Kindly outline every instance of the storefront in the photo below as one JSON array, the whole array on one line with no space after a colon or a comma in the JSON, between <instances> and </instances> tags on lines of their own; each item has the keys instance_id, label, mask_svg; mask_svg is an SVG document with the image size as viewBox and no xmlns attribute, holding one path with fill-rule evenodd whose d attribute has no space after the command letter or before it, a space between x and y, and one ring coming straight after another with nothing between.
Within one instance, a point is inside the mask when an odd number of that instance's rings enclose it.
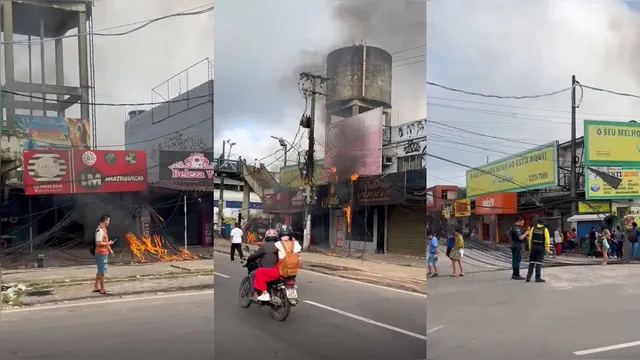
<instances>
[{"instance_id":1,"label":"storefront","mask_svg":"<svg viewBox=\"0 0 640 360\"><path fill-rule=\"evenodd\" d=\"M385 252L418 256L424 256L427 224L427 218L425 214L425 207L426 169L417 169L404 172L384 175L381 180L386 181L386 186L390 186L391 192L384 208L386 212L386 242Z\"/></svg>"},{"instance_id":2,"label":"storefront","mask_svg":"<svg viewBox=\"0 0 640 360\"><path fill-rule=\"evenodd\" d=\"M479 239L495 242L505 241L509 227L515 222L518 213L517 202L517 193L513 192L504 192L502 193L497 193L481 195L475 197L475 206L474 213L477 217Z\"/></svg>"}]
</instances>

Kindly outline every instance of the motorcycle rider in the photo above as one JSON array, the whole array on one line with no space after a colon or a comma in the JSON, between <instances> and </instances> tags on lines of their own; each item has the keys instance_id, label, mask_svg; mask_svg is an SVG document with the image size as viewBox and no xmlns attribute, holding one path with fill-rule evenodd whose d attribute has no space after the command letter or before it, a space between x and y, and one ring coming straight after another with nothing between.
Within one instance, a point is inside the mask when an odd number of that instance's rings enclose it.
<instances>
[{"instance_id":1,"label":"motorcycle rider","mask_svg":"<svg viewBox=\"0 0 640 360\"><path fill-rule=\"evenodd\" d=\"M262 294L256 297L257 293L256 291L253 295L255 300L262 301L270 301L270 295L267 291L267 282L277 280L281 278L279 265L281 261L285 260L286 254L293 254L296 256L300 253L301 249L300 245L293 237L292 229L288 226L283 224L280 229L279 234L279 240L273 245L277 248L276 253L277 262L270 267L263 264L260 268L255 271L254 283L253 285L254 289L262 292ZM293 246L289 245L293 242Z\"/></svg>"},{"instance_id":2,"label":"motorcycle rider","mask_svg":"<svg viewBox=\"0 0 640 360\"><path fill-rule=\"evenodd\" d=\"M254 254L250 255L246 260L247 264L261 259L260 267L264 267L271 268L276 266L278 262L278 250L275 245L279 240L279 235L277 230L273 229L266 230L264 241L263 243ZM255 301L257 298L257 293L255 292L253 284L255 280L255 270L249 275L250 289L250 293Z\"/></svg>"}]
</instances>

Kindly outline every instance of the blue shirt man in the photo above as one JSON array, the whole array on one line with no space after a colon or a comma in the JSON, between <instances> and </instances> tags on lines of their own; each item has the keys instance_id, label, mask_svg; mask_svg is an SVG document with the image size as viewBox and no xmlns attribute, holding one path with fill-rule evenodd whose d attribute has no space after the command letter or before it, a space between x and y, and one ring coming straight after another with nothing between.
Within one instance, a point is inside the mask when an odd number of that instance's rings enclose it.
<instances>
[{"instance_id":1,"label":"blue shirt man","mask_svg":"<svg viewBox=\"0 0 640 360\"><path fill-rule=\"evenodd\" d=\"M436 237L429 231L427 235L428 247L428 261L427 259L428 271L427 276L433 277L437 277L438 275L437 262L438 264L438 251L437 249L438 245L438 241Z\"/></svg>"}]
</instances>

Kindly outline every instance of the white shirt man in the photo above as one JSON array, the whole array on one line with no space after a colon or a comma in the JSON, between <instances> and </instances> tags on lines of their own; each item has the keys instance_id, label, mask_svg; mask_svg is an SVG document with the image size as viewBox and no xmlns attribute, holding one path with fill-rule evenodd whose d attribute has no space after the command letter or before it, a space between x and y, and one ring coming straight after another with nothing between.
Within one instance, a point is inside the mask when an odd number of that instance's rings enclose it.
<instances>
[{"instance_id":1,"label":"white shirt man","mask_svg":"<svg viewBox=\"0 0 640 360\"><path fill-rule=\"evenodd\" d=\"M244 255L242 251L242 242L243 232L240 228L240 224L236 223L230 234L232 239L231 240L231 245L230 254L231 262L235 261L235 252L237 251L241 259L244 259Z\"/></svg>"}]
</instances>

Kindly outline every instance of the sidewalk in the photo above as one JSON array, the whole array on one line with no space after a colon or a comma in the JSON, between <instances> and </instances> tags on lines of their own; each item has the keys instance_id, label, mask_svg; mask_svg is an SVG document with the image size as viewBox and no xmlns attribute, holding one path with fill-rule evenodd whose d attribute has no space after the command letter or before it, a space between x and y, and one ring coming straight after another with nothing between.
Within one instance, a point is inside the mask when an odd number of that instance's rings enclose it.
<instances>
[{"instance_id":1,"label":"sidewalk","mask_svg":"<svg viewBox=\"0 0 640 360\"><path fill-rule=\"evenodd\" d=\"M125 296L145 293L196 290L213 288L213 263L211 259L201 260L125 265L109 265L105 284L115 296ZM63 302L91 298L105 298L105 296L91 292L92 284L95 277L95 266L75 266L77 267L10 270L3 271L2 282L4 286L11 284L19 284L27 290L19 290L18 296L11 299L4 298L10 292L3 292L3 307L31 305L54 302Z\"/></svg>"},{"instance_id":2,"label":"sidewalk","mask_svg":"<svg viewBox=\"0 0 640 360\"><path fill-rule=\"evenodd\" d=\"M332 254L313 252L304 252L300 254L301 264L303 269L349 279L421 293L425 293L426 279L426 260L415 257L391 255L366 254L360 258L348 258ZM230 250L230 241L225 239L215 239L215 251L229 254ZM248 245L254 251L258 248L254 245Z\"/></svg>"}]
</instances>

